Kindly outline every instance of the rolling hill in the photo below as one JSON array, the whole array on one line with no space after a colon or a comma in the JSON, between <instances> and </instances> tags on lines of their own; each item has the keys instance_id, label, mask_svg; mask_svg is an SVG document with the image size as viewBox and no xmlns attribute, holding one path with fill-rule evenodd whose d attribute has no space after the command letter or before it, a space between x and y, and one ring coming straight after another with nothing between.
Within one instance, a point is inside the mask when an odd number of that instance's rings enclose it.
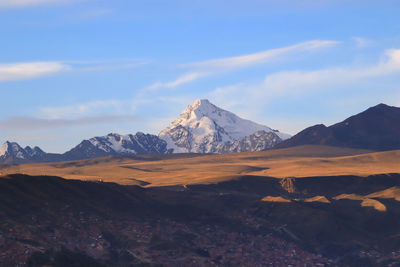
<instances>
[{"instance_id":1,"label":"rolling hill","mask_svg":"<svg viewBox=\"0 0 400 267\"><path fill-rule=\"evenodd\" d=\"M243 175L251 175L267 177L300 177L319 176L352 175L364 176L385 173L400 173L400 151L374 152L366 150L311 145L257 152L225 154L219 155L183 154L161 155L144 155L132 157L126 157L118 156L67 162L13 165L3 165L0 170L2 174L21 173L32 175L53 175L71 179L90 180L98 180L114 182L121 184L146 184L146 186L183 185L192 184L207 184L234 179Z\"/></svg>"}]
</instances>

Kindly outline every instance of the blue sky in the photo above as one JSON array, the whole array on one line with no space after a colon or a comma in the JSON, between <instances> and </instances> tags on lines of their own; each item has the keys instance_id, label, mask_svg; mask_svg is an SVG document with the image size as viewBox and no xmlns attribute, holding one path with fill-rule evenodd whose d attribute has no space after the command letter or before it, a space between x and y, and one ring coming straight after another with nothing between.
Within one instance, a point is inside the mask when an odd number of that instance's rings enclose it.
<instances>
[{"instance_id":1,"label":"blue sky","mask_svg":"<svg viewBox=\"0 0 400 267\"><path fill-rule=\"evenodd\" d=\"M0 89L2 96L0 119L0 141L16 141L23 145L37 145L50 152L62 152L73 147L83 139L115 132L123 134L141 131L156 134L168 125L189 103L198 98L206 98L215 104L241 116L291 134L317 123L332 124L381 102L400 107L400 1L310 1L282 0L278 1L258 0L237 1L207 0L196 1L76 0L0 0Z\"/></svg>"}]
</instances>

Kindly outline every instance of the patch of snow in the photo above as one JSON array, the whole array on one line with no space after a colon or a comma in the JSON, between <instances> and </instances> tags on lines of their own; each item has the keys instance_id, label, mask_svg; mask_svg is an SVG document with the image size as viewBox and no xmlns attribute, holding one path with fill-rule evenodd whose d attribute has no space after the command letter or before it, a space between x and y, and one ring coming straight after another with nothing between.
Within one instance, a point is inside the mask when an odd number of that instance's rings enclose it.
<instances>
[{"instance_id":1,"label":"patch of snow","mask_svg":"<svg viewBox=\"0 0 400 267\"><path fill-rule=\"evenodd\" d=\"M10 143L6 142L0 147L0 156L5 156L6 152L7 154L9 144Z\"/></svg>"},{"instance_id":2,"label":"patch of snow","mask_svg":"<svg viewBox=\"0 0 400 267\"><path fill-rule=\"evenodd\" d=\"M266 126L241 118L230 112L217 107L205 99L198 99L188 106L172 124L160 133L159 137L166 141L169 148L173 148L175 153L187 152L206 153L215 152L218 146L226 143L240 140L259 131L272 132L279 136L283 140L290 138L290 135L281 133Z\"/></svg>"}]
</instances>

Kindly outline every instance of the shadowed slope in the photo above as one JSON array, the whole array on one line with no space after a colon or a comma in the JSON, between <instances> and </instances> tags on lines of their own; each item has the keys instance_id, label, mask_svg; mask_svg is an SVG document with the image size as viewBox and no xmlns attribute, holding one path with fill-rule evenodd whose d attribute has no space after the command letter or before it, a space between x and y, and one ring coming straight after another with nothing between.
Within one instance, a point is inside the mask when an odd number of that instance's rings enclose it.
<instances>
[{"instance_id":1,"label":"shadowed slope","mask_svg":"<svg viewBox=\"0 0 400 267\"><path fill-rule=\"evenodd\" d=\"M363 112L353 116L341 122L328 127L321 124L310 127L302 131L291 138L275 146L277 148L282 148L309 144L320 145L325 145L347 147L369 149L379 151L400 149L400 108L380 104L370 108Z\"/></svg>"}]
</instances>

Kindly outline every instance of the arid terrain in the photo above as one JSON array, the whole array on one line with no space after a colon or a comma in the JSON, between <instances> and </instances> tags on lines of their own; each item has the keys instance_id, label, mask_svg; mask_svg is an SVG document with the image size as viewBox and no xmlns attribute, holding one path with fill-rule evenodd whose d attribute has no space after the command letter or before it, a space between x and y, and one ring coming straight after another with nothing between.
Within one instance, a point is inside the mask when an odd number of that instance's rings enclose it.
<instances>
[{"instance_id":1,"label":"arid terrain","mask_svg":"<svg viewBox=\"0 0 400 267\"><path fill-rule=\"evenodd\" d=\"M110 157L78 161L40 164L3 165L1 169L3 177L0 181L0 264L6 266L240 266L396 266L400 263L400 151L377 152L324 146L303 146L261 152L215 155L182 154L127 157Z\"/></svg>"},{"instance_id":2,"label":"arid terrain","mask_svg":"<svg viewBox=\"0 0 400 267\"><path fill-rule=\"evenodd\" d=\"M347 175L366 176L375 174L394 173L400 173L400 151L375 152L356 149L309 145L290 148L270 150L259 152L226 154L220 155L183 154L163 155L147 155L132 157L109 157L76 161L56 163L29 164L15 165L3 165L0 170L3 175L18 173L33 175L47 175L58 176L68 179L73 179L112 182L124 185L163 186L199 184L210 184L233 179L246 175L281 178L290 177L302 177Z\"/></svg>"},{"instance_id":3,"label":"arid terrain","mask_svg":"<svg viewBox=\"0 0 400 267\"><path fill-rule=\"evenodd\" d=\"M272 150L259 152L216 155L185 154L163 155L147 155L132 157L111 157L56 163L29 164L15 165L3 165L0 170L3 175L18 173L33 175L47 175L58 176L68 179L74 179L96 181L113 182L124 185L162 186L200 184L210 184L233 179L246 175L281 178L290 177L300 177L350 175L364 176L376 174L391 173L400 173L400 151L374 152L366 150L309 145L290 148Z\"/></svg>"}]
</instances>

